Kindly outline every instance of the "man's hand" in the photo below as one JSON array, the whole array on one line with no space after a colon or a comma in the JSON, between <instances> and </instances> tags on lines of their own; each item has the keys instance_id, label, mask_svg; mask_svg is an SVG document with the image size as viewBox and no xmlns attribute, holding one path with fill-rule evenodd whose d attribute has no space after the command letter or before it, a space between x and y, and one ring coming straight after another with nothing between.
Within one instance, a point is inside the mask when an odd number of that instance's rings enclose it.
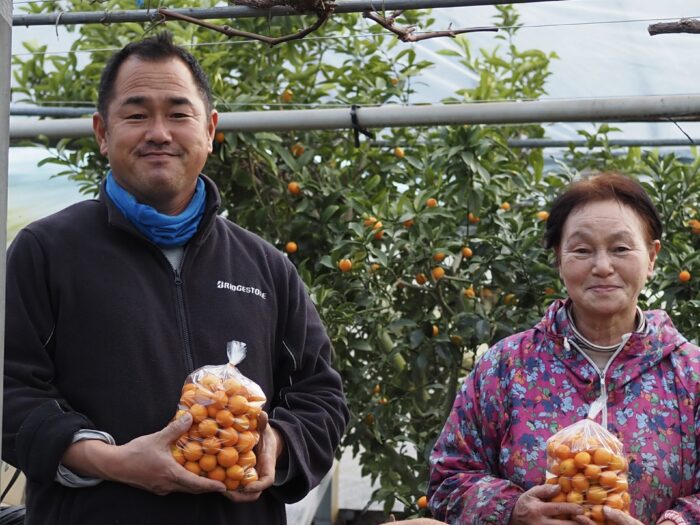
<instances>
[{"instance_id":1,"label":"man's hand","mask_svg":"<svg viewBox=\"0 0 700 525\"><path fill-rule=\"evenodd\" d=\"M260 440L255 448L257 462L255 467L258 473L259 479L249 484L240 490L225 492L226 497L236 502L249 502L257 500L263 491L271 486L275 479L276 466L277 460L284 450L284 441L281 435L278 431L268 424L268 414L262 411L258 419L258 430L260 433Z\"/></svg>"},{"instance_id":2,"label":"man's hand","mask_svg":"<svg viewBox=\"0 0 700 525\"><path fill-rule=\"evenodd\" d=\"M517 501L510 519L509 525L558 525L583 523L566 519L558 519L559 516L577 516L583 514L583 509L581 505L570 503L555 503L546 501L559 493L560 489L559 485L538 485L523 493Z\"/></svg>"},{"instance_id":3,"label":"man's hand","mask_svg":"<svg viewBox=\"0 0 700 525\"><path fill-rule=\"evenodd\" d=\"M115 446L96 440L84 440L71 445L62 458L62 464L78 474L124 483L162 496L174 492L198 493L213 492L225 492L226 488L223 483L198 476L186 470L176 462L171 453L171 444L189 429L193 420L190 414L186 414L171 423L159 432L139 437L121 446Z\"/></svg>"}]
</instances>

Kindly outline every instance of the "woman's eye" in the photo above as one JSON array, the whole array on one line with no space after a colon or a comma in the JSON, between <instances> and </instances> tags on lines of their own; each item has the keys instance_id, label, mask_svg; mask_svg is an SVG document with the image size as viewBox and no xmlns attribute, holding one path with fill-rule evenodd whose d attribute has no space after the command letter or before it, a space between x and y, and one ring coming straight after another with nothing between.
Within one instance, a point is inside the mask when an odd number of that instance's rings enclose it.
<instances>
[{"instance_id":1,"label":"woman's eye","mask_svg":"<svg viewBox=\"0 0 700 525\"><path fill-rule=\"evenodd\" d=\"M614 251L618 253L622 253L626 252L630 250L630 248L626 246L618 246L614 248Z\"/></svg>"}]
</instances>

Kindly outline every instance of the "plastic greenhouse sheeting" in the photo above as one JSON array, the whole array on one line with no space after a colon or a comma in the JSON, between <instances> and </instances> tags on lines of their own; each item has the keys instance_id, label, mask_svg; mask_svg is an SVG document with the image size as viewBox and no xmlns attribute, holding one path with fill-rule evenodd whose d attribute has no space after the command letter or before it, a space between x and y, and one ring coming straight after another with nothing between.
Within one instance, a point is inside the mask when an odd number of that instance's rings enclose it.
<instances>
[{"instance_id":1,"label":"plastic greenhouse sheeting","mask_svg":"<svg viewBox=\"0 0 700 525\"><path fill-rule=\"evenodd\" d=\"M556 53L560 57L552 62L546 98L578 98L699 93L700 73L692 65L700 47L700 34L649 35L647 29L651 23L700 17L700 4L693 0L570 0L555 2L541 2L517 5L522 27L515 36L515 43L519 49L537 49ZM396 47L412 45L421 56L435 63L434 67L413 83L418 91L412 98L411 103L437 102L454 94L456 90L476 84L476 78L453 58L440 55L437 51L455 46L450 38L440 38L412 44L400 44ZM433 13L436 20L431 29L491 25L496 11L492 6L435 9ZM16 27L13 31L13 53L22 53L20 42L27 40L47 44L49 51L69 50L74 35L67 34L62 26L48 32L45 27ZM674 123L618 124L625 132L616 134L611 138L680 138L684 134ZM594 129L590 124L553 124L547 126L547 136L556 139L577 139L576 128ZM505 44L494 37L495 33L475 33L468 36L474 50ZM700 137L700 123L680 123L681 128L692 137ZM18 13L23 2L16 2L15 9Z\"/></svg>"}]
</instances>

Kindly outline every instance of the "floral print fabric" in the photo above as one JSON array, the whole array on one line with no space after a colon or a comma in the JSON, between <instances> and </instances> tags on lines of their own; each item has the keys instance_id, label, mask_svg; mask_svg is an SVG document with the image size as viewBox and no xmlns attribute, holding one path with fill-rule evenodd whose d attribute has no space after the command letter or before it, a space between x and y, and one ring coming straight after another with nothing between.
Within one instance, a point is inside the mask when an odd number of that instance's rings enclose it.
<instances>
[{"instance_id":1,"label":"floral print fabric","mask_svg":"<svg viewBox=\"0 0 700 525\"><path fill-rule=\"evenodd\" d=\"M586 417L590 405L601 393L601 373L582 353L564 342L573 336L565 310L565 302L560 300L550 305L542 321L533 328L502 340L487 351L477 363L458 394L449 417L432 453L429 489L429 506L435 517L451 524L508 524L513 507L523 491L544 482L546 465L545 441L559 430ZM692 525L700 525L700 414L700 349L686 340L675 328L665 311L645 312L647 327L645 333L634 333L606 369L608 429L622 441L629 463L631 515L644 524L654 524L664 511L674 508Z\"/></svg>"}]
</instances>

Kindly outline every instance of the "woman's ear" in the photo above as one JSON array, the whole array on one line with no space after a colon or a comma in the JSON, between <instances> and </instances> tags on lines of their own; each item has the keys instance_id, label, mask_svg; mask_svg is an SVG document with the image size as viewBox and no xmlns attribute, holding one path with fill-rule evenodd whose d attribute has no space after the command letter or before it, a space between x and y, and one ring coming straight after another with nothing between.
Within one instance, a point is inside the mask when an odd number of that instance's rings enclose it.
<instances>
[{"instance_id":1,"label":"woman's ear","mask_svg":"<svg viewBox=\"0 0 700 525\"><path fill-rule=\"evenodd\" d=\"M656 239L650 244L649 251L649 261L648 265L647 278L651 278L653 275L654 268L656 260L661 248L660 240Z\"/></svg>"}]
</instances>

